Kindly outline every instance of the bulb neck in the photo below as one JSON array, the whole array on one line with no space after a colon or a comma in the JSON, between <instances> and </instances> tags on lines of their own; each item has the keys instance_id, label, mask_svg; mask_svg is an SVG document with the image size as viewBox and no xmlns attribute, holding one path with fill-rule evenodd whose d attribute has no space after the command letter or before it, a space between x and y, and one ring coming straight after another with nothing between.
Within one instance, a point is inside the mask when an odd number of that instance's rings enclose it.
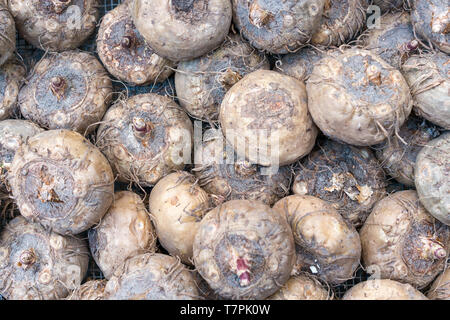
<instances>
[{"instance_id":1,"label":"bulb neck","mask_svg":"<svg viewBox=\"0 0 450 320\"><path fill-rule=\"evenodd\" d=\"M145 121L143 118L135 117L132 122L132 127L134 135L138 138L141 139L148 137L152 135L154 129L154 125L149 121Z\"/></svg>"},{"instance_id":2,"label":"bulb neck","mask_svg":"<svg viewBox=\"0 0 450 320\"><path fill-rule=\"evenodd\" d=\"M27 269L33 265L34 265L37 259L37 257L33 249L32 248L24 251L20 254L19 261L19 265L24 268Z\"/></svg>"},{"instance_id":3,"label":"bulb neck","mask_svg":"<svg viewBox=\"0 0 450 320\"><path fill-rule=\"evenodd\" d=\"M63 98L65 91L67 87L67 82L63 77L57 76L58 77L53 77L51 80L50 88L53 94L57 99L58 101Z\"/></svg>"},{"instance_id":4,"label":"bulb neck","mask_svg":"<svg viewBox=\"0 0 450 320\"><path fill-rule=\"evenodd\" d=\"M272 18L272 14L261 7L258 0L254 0L251 4L249 8L249 19L252 24L258 28L261 28L268 24Z\"/></svg>"},{"instance_id":5,"label":"bulb neck","mask_svg":"<svg viewBox=\"0 0 450 320\"><path fill-rule=\"evenodd\" d=\"M235 173L236 172L239 176L244 177L248 177L253 175L257 173L257 166L247 161L239 161L234 164Z\"/></svg>"},{"instance_id":6,"label":"bulb neck","mask_svg":"<svg viewBox=\"0 0 450 320\"><path fill-rule=\"evenodd\" d=\"M69 7L72 1L73 0L52 0L54 7L54 9L55 13L60 14L68 7Z\"/></svg>"}]
</instances>

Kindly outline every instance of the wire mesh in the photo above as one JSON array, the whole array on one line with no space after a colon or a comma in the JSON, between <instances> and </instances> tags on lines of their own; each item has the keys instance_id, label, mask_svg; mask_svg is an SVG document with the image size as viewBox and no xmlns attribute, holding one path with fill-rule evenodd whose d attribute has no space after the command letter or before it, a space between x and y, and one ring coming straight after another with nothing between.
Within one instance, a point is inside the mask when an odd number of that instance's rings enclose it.
<instances>
[{"instance_id":1,"label":"wire mesh","mask_svg":"<svg viewBox=\"0 0 450 320\"><path fill-rule=\"evenodd\" d=\"M173 75L168 80L161 84L145 86L134 86L126 85L118 81L114 81L115 91L128 91L130 96L142 93L154 92L161 94L175 96ZM29 71L35 63L40 60L44 53L43 51L34 47L17 35L17 50L19 54L23 59ZM356 284L367 279L368 276L361 268L356 271L354 278L340 285L332 287L332 289L336 298L341 298L344 293L350 288ZM92 258L91 257L89 265L88 272L85 282L86 280L105 279L101 271ZM123 1L115 0L104 0L100 9L100 16L103 17L105 13L111 10L121 3ZM86 51L92 52L98 57L96 50L96 41L97 29L96 31L80 49ZM2 298L0 294L0 301Z\"/></svg>"}]
</instances>

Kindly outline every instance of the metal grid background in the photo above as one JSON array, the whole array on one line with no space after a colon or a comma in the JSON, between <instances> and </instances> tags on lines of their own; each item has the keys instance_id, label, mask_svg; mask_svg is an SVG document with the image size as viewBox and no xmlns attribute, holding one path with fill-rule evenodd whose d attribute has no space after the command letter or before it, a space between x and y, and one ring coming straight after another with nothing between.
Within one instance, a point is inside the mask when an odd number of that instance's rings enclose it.
<instances>
[{"instance_id":1,"label":"metal grid background","mask_svg":"<svg viewBox=\"0 0 450 320\"><path fill-rule=\"evenodd\" d=\"M126 89L124 84L114 80L115 92L128 91L129 95L133 95L141 93L154 92L166 95L174 96L174 87L173 76L161 84L146 86L127 86ZM17 51L23 59L29 70L31 70L32 66L41 58L44 53L42 50L35 48L19 37L17 37ZM331 288L336 298L341 298L344 293L350 288L356 284L367 279L368 275L360 267L356 272L354 278L338 286L335 286ZM98 279L103 279L104 277L101 271L91 258L88 274L85 280ZM101 17L107 12L111 10L123 1L117 0L104 0L100 9ZM96 44L95 40L97 32L95 32L85 44L79 48L82 50L92 52L98 57L96 53Z\"/></svg>"}]
</instances>

